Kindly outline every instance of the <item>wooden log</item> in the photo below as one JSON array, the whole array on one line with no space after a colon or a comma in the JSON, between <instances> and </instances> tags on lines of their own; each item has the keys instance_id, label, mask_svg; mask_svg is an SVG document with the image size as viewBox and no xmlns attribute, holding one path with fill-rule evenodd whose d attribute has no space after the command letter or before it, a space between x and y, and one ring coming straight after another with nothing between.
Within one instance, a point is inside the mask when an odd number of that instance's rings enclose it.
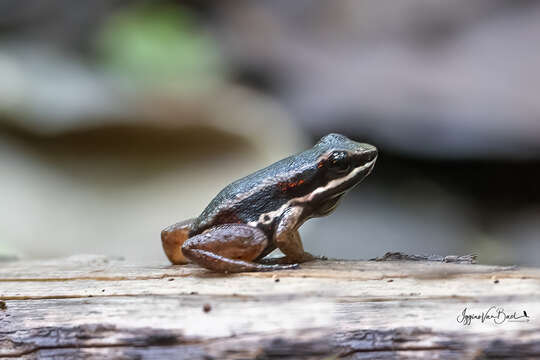
<instances>
[{"instance_id":1,"label":"wooden log","mask_svg":"<svg viewBox=\"0 0 540 360\"><path fill-rule=\"evenodd\" d=\"M479 265L433 257L441 261L405 261L358 261L320 260L303 264L301 269L271 273L216 274L192 265L180 266L137 264L100 256L76 256L71 258L42 261L17 261L0 263L0 358L53 358L88 357L104 358L247 359L251 358L316 359L454 358L459 359L496 358L531 358L540 356L540 269ZM466 318L464 315L499 314L499 318ZM515 319L503 319L496 309L504 309L504 313ZM385 260L404 257L388 256Z\"/></svg>"}]
</instances>

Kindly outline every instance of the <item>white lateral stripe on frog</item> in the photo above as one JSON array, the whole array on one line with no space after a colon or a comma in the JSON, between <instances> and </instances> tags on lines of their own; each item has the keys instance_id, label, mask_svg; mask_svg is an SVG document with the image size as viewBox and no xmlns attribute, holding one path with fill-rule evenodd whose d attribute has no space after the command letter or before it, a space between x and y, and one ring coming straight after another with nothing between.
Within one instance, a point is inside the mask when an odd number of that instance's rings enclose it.
<instances>
[{"instance_id":1,"label":"white lateral stripe on frog","mask_svg":"<svg viewBox=\"0 0 540 360\"><path fill-rule=\"evenodd\" d=\"M301 197L291 199L276 210L261 214L258 220L249 222L248 225L255 227L259 224L268 225L272 223L275 219L280 217L287 208L300 204L312 201L317 195L337 187L354 177L359 173L373 165L376 159L373 160L361 166L356 168L344 177L332 180L325 185L315 189L314 191Z\"/></svg>"}]
</instances>

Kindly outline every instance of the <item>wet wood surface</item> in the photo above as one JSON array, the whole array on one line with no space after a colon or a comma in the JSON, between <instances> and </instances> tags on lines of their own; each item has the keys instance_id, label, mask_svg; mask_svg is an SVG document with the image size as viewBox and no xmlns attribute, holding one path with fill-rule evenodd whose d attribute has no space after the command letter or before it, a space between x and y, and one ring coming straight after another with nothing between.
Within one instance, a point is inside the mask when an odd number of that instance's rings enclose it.
<instances>
[{"instance_id":1,"label":"wet wood surface","mask_svg":"<svg viewBox=\"0 0 540 360\"><path fill-rule=\"evenodd\" d=\"M498 358L532 358L540 356L540 269L467 264L443 258L438 261L409 261L396 257L380 258L386 261L352 261L320 260L305 264L298 270L263 273L215 274L192 265L181 266L137 264L113 258L80 255L57 260L0 262L0 358L80 358L163 359L327 359L444 358L467 359ZM459 320L465 310L467 315L496 314L498 308L513 319L504 320L501 314L496 319L471 319L470 326Z\"/></svg>"}]
</instances>

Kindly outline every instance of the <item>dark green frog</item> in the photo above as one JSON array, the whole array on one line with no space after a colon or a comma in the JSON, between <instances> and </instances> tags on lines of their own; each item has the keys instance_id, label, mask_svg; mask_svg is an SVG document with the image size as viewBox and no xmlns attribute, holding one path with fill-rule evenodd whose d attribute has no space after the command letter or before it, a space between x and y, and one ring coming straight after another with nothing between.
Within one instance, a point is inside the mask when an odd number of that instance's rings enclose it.
<instances>
[{"instance_id":1,"label":"dark green frog","mask_svg":"<svg viewBox=\"0 0 540 360\"><path fill-rule=\"evenodd\" d=\"M163 230L161 234L163 247L168 258L173 264L184 264L189 260L211 270L221 272L266 271L295 268L299 263L313 259L312 255L304 251L298 229L308 218L326 216L335 209L341 197L370 174L377 158L377 149L372 145L355 142L340 134L329 134L321 139L314 147L299 154L291 156L232 183L223 189L197 218L175 224ZM263 258L278 247L286 257L272 261Z\"/></svg>"}]
</instances>

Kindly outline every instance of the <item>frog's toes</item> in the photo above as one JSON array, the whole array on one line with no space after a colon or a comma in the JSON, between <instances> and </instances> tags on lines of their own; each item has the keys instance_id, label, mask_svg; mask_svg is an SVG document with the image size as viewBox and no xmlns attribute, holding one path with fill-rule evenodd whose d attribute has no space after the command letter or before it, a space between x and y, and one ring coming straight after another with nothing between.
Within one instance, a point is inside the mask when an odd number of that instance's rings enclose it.
<instances>
[{"instance_id":1,"label":"frog's toes","mask_svg":"<svg viewBox=\"0 0 540 360\"><path fill-rule=\"evenodd\" d=\"M292 264L282 265L273 265L271 266L275 268L272 270L289 270L298 269L300 268L300 264L296 263Z\"/></svg>"}]
</instances>

